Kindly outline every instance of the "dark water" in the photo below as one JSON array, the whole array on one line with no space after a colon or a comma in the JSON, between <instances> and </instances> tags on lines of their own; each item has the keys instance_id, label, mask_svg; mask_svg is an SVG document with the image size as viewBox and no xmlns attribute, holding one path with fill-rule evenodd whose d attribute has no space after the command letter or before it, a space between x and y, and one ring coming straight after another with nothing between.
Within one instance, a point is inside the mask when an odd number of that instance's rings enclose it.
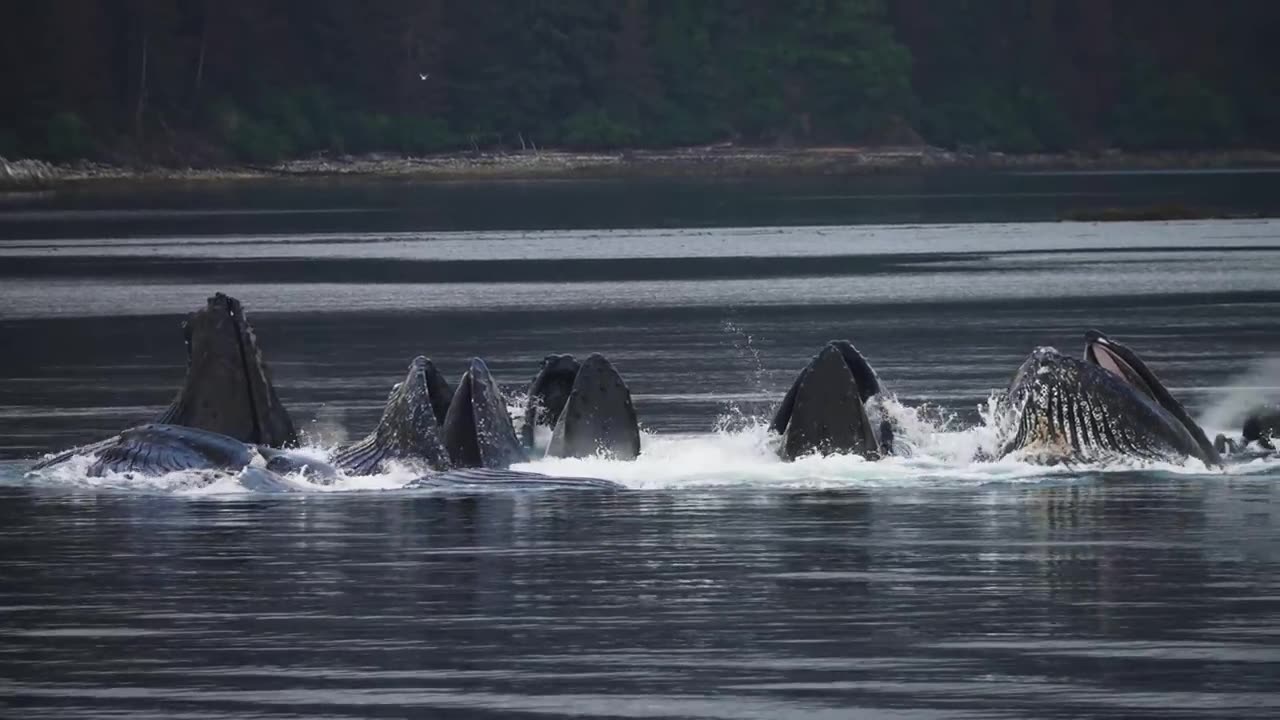
<instances>
[{"instance_id":1,"label":"dark water","mask_svg":"<svg viewBox=\"0 0 1280 720\"><path fill-rule=\"evenodd\" d=\"M1037 222L1093 193L1101 206L1150 197L1259 210L1274 196L1274 175L985 177L961 183L917 179L910 203L896 183L697 186L305 187L176 191L11 200L0 221L0 571L0 715L18 717L633 717L656 718L1275 717L1280 711L1280 463L1264 461L1218 473L1189 468L1053 470L969 463L980 406L1037 343L1079 353L1084 329L1096 326L1133 345L1210 430L1232 430L1236 410L1280 392L1280 225L1268 220L1099 225ZM364 432L412 355L426 353L452 375L479 354L510 387L526 382L546 352L606 352L630 383L646 430L646 457L633 464L589 461L591 470L639 489L613 496L566 493L435 496L357 486L293 497L207 494L23 480L28 459L148 419L167 403L183 373L179 318L221 288L245 301L286 403L319 443ZM843 459L781 464L744 418L765 413L809 356L830 337L853 339L902 402L954 417L947 429L917 428L920 457L874 465Z\"/></svg>"},{"instance_id":2,"label":"dark water","mask_svg":"<svg viewBox=\"0 0 1280 720\"><path fill-rule=\"evenodd\" d=\"M4 694L15 717L537 717L1273 717L1280 710L1275 495L1270 483L1132 482L1045 487L862 493L664 492L612 497L579 495L461 498L334 496L300 500L203 502L127 496L55 497L7 494L1 515Z\"/></svg>"},{"instance_id":3,"label":"dark water","mask_svg":"<svg viewBox=\"0 0 1280 720\"><path fill-rule=\"evenodd\" d=\"M1155 172L1015 172L980 174L958 171L918 175L891 173L839 178L590 181L513 181L483 184L382 181L199 183L161 183L90 190L12 201L1 197L0 234L11 237L119 237L175 233L226 234L338 232L359 233L435 230L658 228L830 225L873 223L1053 221L1080 210L1165 207L1212 213L1275 216L1280 210L1280 169L1258 169L1250 171L1214 170Z\"/></svg>"}]
</instances>

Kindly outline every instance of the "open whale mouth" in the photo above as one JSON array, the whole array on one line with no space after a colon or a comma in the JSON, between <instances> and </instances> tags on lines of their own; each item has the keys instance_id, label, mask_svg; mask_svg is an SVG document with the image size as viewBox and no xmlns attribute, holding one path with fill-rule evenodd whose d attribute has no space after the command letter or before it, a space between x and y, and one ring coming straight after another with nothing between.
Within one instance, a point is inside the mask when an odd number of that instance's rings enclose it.
<instances>
[{"instance_id":1,"label":"open whale mouth","mask_svg":"<svg viewBox=\"0 0 1280 720\"><path fill-rule=\"evenodd\" d=\"M1089 330L1086 334L1085 360L1110 372L1126 383L1140 390L1153 400L1160 401L1156 386L1163 390L1159 382L1141 360L1128 348L1112 341L1100 332L1095 330Z\"/></svg>"},{"instance_id":2,"label":"open whale mouth","mask_svg":"<svg viewBox=\"0 0 1280 720\"><path fill-rule=\"evenodd\" d=\"M1127 384L1140 391L1179 421L1193 437L1207 458L1216 463L1220 461L1218 454L1198 424L1193 420L1179 401L1175 399L1156 375L1136 353L1125 345L1112 340L1098 330L1090 330L1085 333L1086 346L1084 356L1085 361L1106 370Z\"/></svg>"},{"instance_id":3,"label":"open whale mouth","mask_svg":"<svg viewBox=\"0 0 1280 720\"><path fill-rule=\"evenodd\" d=\"M515 432L506 400L484 361L478 357L472 359L468 369L463 375L453 396L441 429L443 442L454 467L461 468L503 468L527 459L525 450Z\"/></svg>"},{"instance_id":4,"label":"open whale mouth","mask_svg":"<svg viewBox=\"0 0 1280 720\"><path fill-rule=\"evenodd\" d=\"M881 446L867 413L865 403L880 391L879 380L868 362L849 341L830 341L801 372L780 404L770 425L770 430L783 436L781 454L788 459L810 454L857 454L872 460L881 456Z\"/></svg>"},{"instance_id":5,"label":"open whale mouth","mask_svg":"<svg viewBox=\"0 0 1280 720\"><path fill-rule=\"evenodd\" d=\"M527 394L527 400L521 432L522 442L526 448L533 448L536 426L555 427L573 390L575 380L581 368L581 364L571 355L552 354L545 357L539 370L529 387Z\"/></svg>"}]
</instances>

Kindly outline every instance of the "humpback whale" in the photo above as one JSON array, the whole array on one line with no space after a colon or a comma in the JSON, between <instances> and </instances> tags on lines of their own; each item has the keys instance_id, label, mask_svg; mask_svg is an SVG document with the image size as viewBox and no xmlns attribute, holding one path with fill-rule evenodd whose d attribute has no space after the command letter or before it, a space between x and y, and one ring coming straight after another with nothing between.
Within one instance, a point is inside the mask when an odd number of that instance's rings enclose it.
<instances>
[{"instance_id":1,"label":"humpback whale","mask_svg":"<svg viewBox=\"0 0 1280 720\"><path fill-rule=\"evenodd\" d=\"M154 423L126 429L95 453L96 457L86 474L98 478L109 472L124 473L159 474L184 470L217 470L237 472L253 461L253 447L226 435L190 427Z\"/></svg>"},{"instance_id":2,"label":"humpback whale","mask_svg":"<svg viewBox=\"0 0 1280 720\"><path fill-rule=\"evenodd\" d=\"M501 468L526 460L526 454L515 432L505 399L484 361L474 357L455 391L442 426L444 446L454 467L463 468Z\"/></svg>"},{"instance_id":3,"label":"humpback whale","mask_svg":"<svg viewBox=\"0 0 1280 720\"><path fill-rule=\"evenodd\" d=\"M1239 439L1229 438L1222 434L1217 435L1214 442L1214 448L1221 454L1237 455L1247 453L1256 456L1268 455L1276 450L1275 436L1280 427L1280 405L1262 405L1253 408L1246 414ZM1250 451L1250 446L1257 444L1255 449Z\"/></svg>"},{"instance_id":4,"label":"humpback whale","mask_svg":"<svg viewBox=\"0 0 1280 720\"><path fill-rule=\"evenodd\" d=\"M296 492L300 487L284 479L288 469L272 465L283 456L278 450L247 444L225 435L189 427L153 423L128 429L95 445L93 462L86 473L92 477L101 477L111 473L151 476L180 471L208 471L225 475L236 475L243 489L261 492ZM552 489L619 490L624 487L609 480L585 477L556 477L538 473L501 469L475 469L429 472L405 485L405 489L425 489L451 491ZM320 479L330 483L337 476L335 471L331 476L320 475ZM254 461L269 458L265 468ZM311 461L307 468L325 465ZM302 463L296 456L289 462Z\"/></svg>"},{"instance_id":5,"label":"humpback whale","mask_svg":"<svg viewBox=\"0 0 1280 720\"><path fill-rule=\"evenodd\" d=\"M640 438L638 422L628 387L611 363L601 354L593 353L582 363L575 376L570 391L556 420L547 454L552 457L587 457L605 453L617 460L634 460L640 453Z\"/></svg>"},{"instance_id":6,"label":"humpback whale","mask_svg":"<svg viewBox=\"0 0 1280 720\"><path fill-rule=\"evenodd\" d=\"M246 444L275 448L296 447L298 438L292 419L279 400L255 333L239 301L221 292L206 300L206 306L188 315L182 324L187 357L187 371L181 388L169 407L150 423L98 442L68 450L37 462L32 469L38 470L60 463L75 455L96 455L113 448L119 448L123 438L135 448L152 441L169 448L187 441L193 442L197 456L210 446L211 437L175 432L175 427L199 430ZM139 471L147 464L148 453L136 453L128 464L133 471ZM163 472L174 452L170 450L157 454L156 472Z\"/></svg>"},{"instance_id":7,"label":"humpback whale","mask_svg":"<svg viewBox=\"0 0 1280 720\"><path fill-rule=\"evenodd\" d=\"M274 447L297 446L297 431L288 413L279 401L254 331L239 301L220 292L207 299L206 307L189 315L182 325L188 360L186 378L177 396L169 407L155 422L207 430L235 438L243 442Z\"/></svg>"},{"instance_id":8,"label":"humpback whale","mask_svg":"<svg viewBox=\"0 0 1280 720\"><path fill-rule=\"evenodd\" d=\"M535 427L554 428L572 391L575 379L582 365L571 355L550 354L544 358L538 372L529 385L523 423L521 429L521 439L526 448L532 448L534 444Z\"/></svg>"},{"instance_id":9,"label":"humpback whale","mask_svg":"<svg viewBox=\"0 0 1280 720\"><path fill-rule=\"evenodd\" d=\"M879 379L872 367L850 342L833 340L827 343L800 373L784 397L770 425L772 432L782 435L783 441L779 452L786 459L812 454L857 454L869 459L879 459L882 449L864 404L881 390ZM893 444L891 434L885 451Z\"/></svg>"},{"instance_id":10,"label":"humpback whale","mask_svg":"<svg viewBox=\"0 0 1280 720\"><path fill-rule=\"evenodd\" d=\"M1197 425L1149 367L1132 350L1096 331L1086 332L1086 348L1083 360L1074 359L1045 346L1035 349L1017 371L1001 403L1013 421L1009 427L1010 436L1002 444L1000 456L1015 454L1033 462L1096 461L1125 457L1174 461L1196 458L1208 465L1220 465L1221 457Z\"/></svg>"},{"instance_id":11,"label":"humpback whale","mask_svg":"<svg viewBox=\"0 0 1280 720\"><path fill-rule=\"evenodd\" d=\"M50 456L32 465L36 472L80 455L94 458L88 472L92 477L113 473L156 475L187 470L237 474L244 488L285 492L298 489L282 476L301 472L320 482L331 483L343 472L360 475L380 472L391 459L420 467L425 475L414 482L413 487L441 489L510 488L620 488L616 483L592 478L559 478L504 469L525 459L501 393L482 360L474 358L456 393L426 357L415 357L403 381L393 387L377 427L362 440L333 454L333 465L286 448L297 446L297 433L290 416L278 399L254 332L239 302L219 292L182 324L188 359L187 376L175 400L155 422L129 428L114 436ZM461 475L450 474L452 467L488 469Z\"/></svg>"},{"instance_id":12,"label":"humpback whale","mask_svg":"<svg viewBox=\"0 0 1280 720\"><path fill-rule=\"evenodd\" d=\"M1242 430L1242 434L1245 444L1255 442L1265 449L1270 450L1275 450L1274 440L1277 430L1280 430L1280 405L1270 405L1254 409L1245 419Z\"/></svg>"},{"instance_id":13,"label":"humpback whale","mask_svg":"<svg viewBox=\"0 0 1280 720\"><path fill-rule=\"evenodd\" d=\"M37 464L33 470L50 467L77 455L88 455L94 459L85 474L91 477L104 477L110 473L149 476L181 471L202 471L219 475L235 475L243 489L265 492L291 492L298 489L283 478L281 473L268 462L266 468L253 462L260 457L259 448L284 453L264 446L253 446L226 435L196 428L158 423L151 423L127 429L119 434L93 444L68 451Z\"/></svg>"},{"instance_id":14,"label":"humpback whale","mask_svg":"<svg viewBox=\"0 0 1280 720\"><path fill-rule=\"evenodd\" d=\"M547 355L530 385L521 434L526 447L532 448L535 427L551 428L552 434L546 453L549 457L588 457L604 453L617 460L633 460L641 453L638 421L629 389L611 362L599 353L594 353L580 363L571 355Z\"/></svg>"},{"instance_id":15,"label":"humpback whale","mask_svg":"<svg viewBox=\"0 0 1280 720\"><path fill-rule=\"evenodd\" d=\"M1175 399L1156 375L1133 350L1096 330L1090 330L1085 333L1086 345L1085 356L1086 360L1110 371L1150 397L1163 409L1175 418L1187 431L1195 441L1205 462L1217 463L1220 459L1203 430L1190 416L1181 403Z\"/></svg>"},{"instance_id":16,"label":"humpback whale","mask_svg":"<svg viewBox=\"0 0 1280 720\"><path fill-rule=\"evenodd\" d=\"M430 361L421 355L411 361L406 378L394 386L377 427L364 439L337 452L332 459L333 464L345 471L359 475L375 474L383 470L386 462L392 460L421 465L430 470L448 470L452 464L442 440L438 426L445 415L436 408L449 386Z\"/></svg>"}]
</instances>

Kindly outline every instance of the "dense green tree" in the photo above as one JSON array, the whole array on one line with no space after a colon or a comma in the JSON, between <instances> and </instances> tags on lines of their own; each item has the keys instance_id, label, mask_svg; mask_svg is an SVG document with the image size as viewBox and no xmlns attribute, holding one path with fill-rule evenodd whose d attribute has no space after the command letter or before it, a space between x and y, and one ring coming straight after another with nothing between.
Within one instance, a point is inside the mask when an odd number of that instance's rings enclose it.
<instances>
[{"instance_id":1,"label":"dense green tree","mask_svg":"<svg viewBox=\"0 0 1280 720\"><path fill-rule=\"evenodd\" d=\"M448 149L669 146L724 141L763 144L926 142L949 147L1020 151L1113 147L1145 149L1276 145L1280 140L1280 46L1271 39L1280 22L1280 3L1263 0L733 0L682 2L651 0L203 0L52 0L0 4L0 92L0 151L65 159L88 156L216 163L229 157L258 162L305 154L378 151L425 153Z\"/></svg>"}]
</instances>

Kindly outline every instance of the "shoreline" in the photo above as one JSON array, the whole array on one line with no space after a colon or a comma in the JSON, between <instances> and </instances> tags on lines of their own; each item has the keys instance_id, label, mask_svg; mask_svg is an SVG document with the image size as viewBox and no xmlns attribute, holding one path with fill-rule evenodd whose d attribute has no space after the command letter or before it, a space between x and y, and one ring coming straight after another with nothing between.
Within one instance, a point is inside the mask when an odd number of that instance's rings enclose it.
<instances>
[{"instance_id":1,"label":"shoreline","mask_svg":"<svg viewBox=\"0 0 1280 720\"><path fill-rule=\"evenodd\" d=\"M640 179L722 179L772 177L830 177L884 174L928 174L952 171L1105 172L1280 170L1280 152L1267 150L1184 151L1151 153L1120 152L1036 154L968 153L925 147L825 147L790 149L708 146L692 148L604 152L534 151L503 153L456 153L416 157L382 154L288 160L272 165L230 165L211 167L172 167L142 164L123 165L83 161L70 163L0 159L0 192L50 190L118 183L177 182L232 182L272 180L392 179L422 181L593 180Z\"/></svg>"}]
</instances>

